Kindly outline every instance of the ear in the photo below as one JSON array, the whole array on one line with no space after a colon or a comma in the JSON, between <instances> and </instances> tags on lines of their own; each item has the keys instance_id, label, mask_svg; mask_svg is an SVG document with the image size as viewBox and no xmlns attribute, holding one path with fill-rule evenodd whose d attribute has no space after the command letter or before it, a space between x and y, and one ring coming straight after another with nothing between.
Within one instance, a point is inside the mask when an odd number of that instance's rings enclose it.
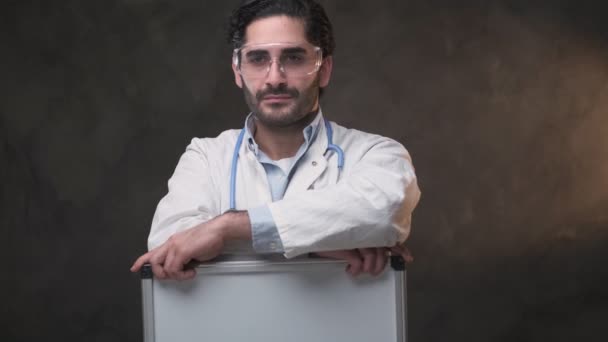
<instances>
[{"instance_id":1,"label":"ear","mask_svg":"<svg viewBox=\"0 0 608 342\"><path fill-rule=\"evenodd\" d=\"M329 56L325 58L324 59L319 71L320 79L319 87L324 88L328 85L330 80L333 67L333 56Z\"/></svg>"},{"instance_id":2,"label":"ear","mask_svg":"<svg viewBox=\"0 0 608 342\"><path fill-rule=\"evenodd\" d=\"M235 80L236 85L240 88L244 87L243 86L243 84L241 76L237 70L236 67L235 60L233 57L232 64L232 69L234 74Z\"/></svg>"}]
</instances>

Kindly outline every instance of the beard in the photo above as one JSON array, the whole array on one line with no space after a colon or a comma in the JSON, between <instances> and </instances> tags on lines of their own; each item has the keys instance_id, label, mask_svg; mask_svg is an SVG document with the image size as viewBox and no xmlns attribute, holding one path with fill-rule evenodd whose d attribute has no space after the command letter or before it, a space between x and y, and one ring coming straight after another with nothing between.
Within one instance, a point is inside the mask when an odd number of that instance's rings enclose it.
<instances>
[{"instance_id":1,"label":"beard","mask_svg":"<svg viewBox=\"0 0 608 342\"><path fill-rule=\"evenodd\" d=\"M250 91L243 80L243 89L246 103L256 119L266 126L271 127L288 127L308 118L309 115L313 110L319 95L319 77L317 76L310 86L299 91L295 88L288 88L286 84L281 84L277 87L273 87L269 86L262 89L255 94ZM269 95L287 95L292 97L288 104L282 103L267 104L263 109L261 103L264 97Z\"/></svg>"}]
</instances>

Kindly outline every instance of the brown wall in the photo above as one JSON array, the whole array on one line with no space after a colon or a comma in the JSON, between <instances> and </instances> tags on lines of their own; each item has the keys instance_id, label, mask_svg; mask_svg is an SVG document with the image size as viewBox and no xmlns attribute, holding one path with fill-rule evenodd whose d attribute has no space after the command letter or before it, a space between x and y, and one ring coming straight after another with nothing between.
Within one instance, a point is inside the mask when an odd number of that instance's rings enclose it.
<instances>
[{"instance_id":1,"label":"brown wall","mask_svg":"<svg viewBox=\"0 0 608 342\"><path fill-rule=\"evenodd\" d=\"M387 135L403 142L413 155L424 196L415 216L410 245L417 259L409 269L410 340L418 341L605 341L608 337L608 268L608 28L603 1L323 1L336 29L335 74L323 102L325 116L348 126ZM143 250L155 204L166 191L166 182L186 144L194 136L210 136L241 125L247 109L229 71L230 47L224 43L224 21L235 1L197 1L121 0L88 2L74 1L8 1L0 5L0 173L1 253L4 264L1 341L141 341L141 317L139 281L127 271L131 262Z\"/></svg>"}]
</instances>

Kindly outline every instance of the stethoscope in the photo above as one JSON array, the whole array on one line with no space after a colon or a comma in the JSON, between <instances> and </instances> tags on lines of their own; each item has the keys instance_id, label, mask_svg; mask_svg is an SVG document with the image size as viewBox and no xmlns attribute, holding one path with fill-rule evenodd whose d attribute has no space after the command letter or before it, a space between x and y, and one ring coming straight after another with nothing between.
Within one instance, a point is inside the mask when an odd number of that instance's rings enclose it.
<instances>
[{"instance_id":1,"label":"stethoscope","mask_svg":"<svg viewBox=\"0 0 608 342\"><path fill-rule=\"evenodd\" d=\"M238 159L239 153L246 130L244 127L239 134L234 150L232 162L231 166L230 187L230 210L236 210L235 197L236 199L236 179ZM338 158L338 164L337 166L340 173L344 165L344 153L342 149L337 145L333 144L333 130L328 120L324 119L324 123L326 131L328 143L325 153L329 151L333 151L337 154Z\"/></svg>"}]
</instances>

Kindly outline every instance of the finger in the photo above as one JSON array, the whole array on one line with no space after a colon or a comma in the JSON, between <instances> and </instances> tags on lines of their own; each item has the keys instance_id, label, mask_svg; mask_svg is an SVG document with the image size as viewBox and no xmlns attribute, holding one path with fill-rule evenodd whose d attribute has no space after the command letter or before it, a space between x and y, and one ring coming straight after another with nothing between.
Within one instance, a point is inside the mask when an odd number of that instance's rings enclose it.
<instances>
[{"instance_id":1,"label":"finger","mask_svg":"<svg viewBox=\"0 0 608 342\"><path fill-rule=\"evenodd\" d=\"M153 272L156 277L160 279L164 279L167 278L167 275L163 268L164 263L166 258L167 250L167 245L166 243L157 249L153 251L153 255L150 260L150 264Z\"/></svg>"},{"instance_id":2,"label":"finger","mask_svg":"<svg viewBox=\"0 0 608 342\"><path fill-rule=\"evenodd\" d=\"M347 261L348 264L346 268L346 272L353 276L357 276L361 272L363 263L360 253L356 250L342 250L338 251L325 252L321 253L323 257L324 256Z\"/></svg>"},{"instance_id":3,"label":"finger","mask_svg":"<svg viewBox=\"0 0 608 342\"><path fill-rule=\"evenodd\" d=\"M408 247L402 246L402 255L404 259L407 263L411 263L414 261L414 257Z\"/></svg>"},{"instance_id":4,"label":"finger","mask_svg":"<svg viewBox=\"0 0 608 342\"><path fill-rule=\"evenodd\" d=\"M361 254L363 261L363 267L362 271L365 273L371 273L373 270L375 266L376 258L376 253L374 248L362 248L364 249L359 249L359 253Z\"/></svg>"},{"instance_id":5,"label":"finger","mask_svg":"<svg viewBox=\"0 0 608 342\"><path fill-rule=\"evenodd\" d=\"M193 279L196 275L196 270L193 268L185 268L176 273L176 275L175 279L182 281L187 280Z\"/></svg>"},{"instance_id":6,"label":"finger","mask_svg":"<svg viewBox=\"0 0 608 342\"><path fill-rule=\"evenodd\" d=\"M403 245L398 245L391 248L391 251L399 255L408 263L412 263L414 260L414 258L411 252L408 248Z\"/></svg>"},{"instance_id":7,"label":"finger","mask_svg":"<svg viewBox=\"0 0 608 342\"><path fill-rule=\"evenodd\" d=\"M346 260L348 261L348 265L346 268L346 272L350 274L350 275L354 277L358 276L361 272L363 267L363 261L360 253L356 250L345 251L349 253L346 254Z\"/></svg>"},{"instance_id":8,"label":"finger","mask_svg":"<svg viewBox=\"0 0 608 342\"><path fill-rule=\"evenodd\" d=\"M148 263L151 256L151 252L147 252L139 257L134 263L131 267L130 270L132 272L138 272L144 264Z\"/></svg>"},{"instance_id":9,"label":"finger","mask_svg":"<svg viewBox=\"0 0 608 342\"><path fill-rule=\"evenodd\" d=\"M167 260L164 266L165 271L171 279L180 280L184 280L191 279L195 276L196 272L193 268L186 268L186 266L190 261L190 259L185 259L179 252L173 249L168 253Z\"/></svg>"},{"instance_id":10,"label":"finger","mask_svg":"<svg viewBox=\"0 0 608 342\"><path fill-rule=\"evenodd\" d=\"M362 261L360 253L356 250L340 250L338 251L333 251L315 252L315 254L321 257L336 259L340 260L344 260L348 262L348 264L346 268L346 272L353 276L357 276L361 272L362 266Z\"/></svg>"},{"instance_id":11,"label":"finger","mask_svg":"<svg viewBox=\"0 0 608 342\"><path fill-rule=\"evenodd\" d=\"M376 261L374 269L372 273L375 276L381 274L385 267L388 259L387 254L388 249L386 248L376 248Z\"/></svg>"},{"instance_id":12,"label":"finger","mask_svg":"<svg viewBox=\"0 0 608 342\"><path fill-rule=\"evenodd\" d=\"M172 265L174 263L175 257L175 250L176 249L172 248L168 250L166 258L162 266L164 271L167 275L168 278L173 279L174 279L174 273Z\"/></svg>"}]
</instances>

